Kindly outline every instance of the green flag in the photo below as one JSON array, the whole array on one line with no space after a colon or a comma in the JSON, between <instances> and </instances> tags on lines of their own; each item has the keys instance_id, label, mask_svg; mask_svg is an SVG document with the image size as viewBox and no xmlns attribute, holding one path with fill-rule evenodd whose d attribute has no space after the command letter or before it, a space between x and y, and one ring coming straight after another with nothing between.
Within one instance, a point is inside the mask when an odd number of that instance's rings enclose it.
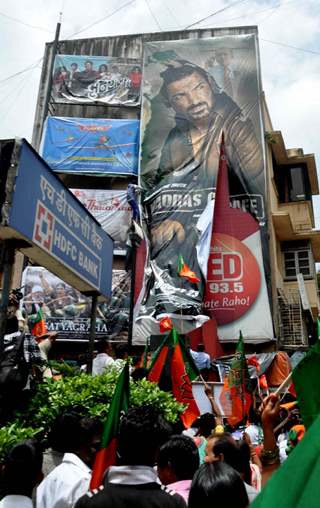
<instances>
[{"instance_id":1,"label":"green flag","mask_svg":"<svg viewBox=\"0 0 320 508\"><path fill-rule=\"evenodd\" d=\"M317 337L319 341L320 339L320 319L318 316L317 321Z\"/></svg>"},{"instance_id":2,"label":"green flag","mask_svg":"<svg viewBox=\"0 0 320 508\"><path fill-rule=\"evenodd\" d=\"M320 341L317 342L308 352L305 357L301 360L292 373L292 377L304 425L308 429L316 418L320 413Z\"/></svg>"},{"instance_id":3,"label":"green flag","mask_svg":"<svg viewBox=\"0 0 320 508\"><path fill-rule=\"evenodd\" d=\"M102 484L104 472L111 465L115 465L116 461L117 439L121 413L127 411L129 407L129 365L126 363L119 377L110 405L108 416L105 423L101 441L101 449L97 452L91 478L90 489L98 488Z\"/></svg>"},{"instance_id":4,"label":"green flag","mask_svg":"<svg viewBox=\"0 0 320 508\"><path fill-rule=\"evenodd\" d=\"M290 454L286 460L282 465L273 475L264 488L261 493L250 506L250 508L319 508L319 497L320 459L320 438L319 434L320 424L320 415L316 420L299 443Z\"/></svg>"}]
</instances>

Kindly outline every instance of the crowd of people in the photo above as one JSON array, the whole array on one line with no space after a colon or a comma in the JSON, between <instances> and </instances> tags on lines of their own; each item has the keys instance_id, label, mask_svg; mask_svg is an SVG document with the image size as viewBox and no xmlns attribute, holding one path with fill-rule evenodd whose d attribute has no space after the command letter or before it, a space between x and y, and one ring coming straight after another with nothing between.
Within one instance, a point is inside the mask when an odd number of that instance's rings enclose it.
<instances>
[{"instance_id":1,"label":"crowd of people","mask_svg":"<svg viewBox=\"0 0 320 508\"><path fill-rule=\"evenodd\" d=\"M117 463L106 470L101 487L90 491L90 482L95 456L100 447L102 424L94 419L81 417L75 412L68 412L58 416L47 437L46 449L42 450L36 440L26 440L13 447L6 456L0 474L0 508L30 507L45 508L103 508L132 507L209 508L222 505L228 508L245 508L253 501L270 475L280 464L280 453L274 429L279 421L281 408L279 396L271 394L263 400L255 415L255 425L261 429L262 443L256 446L251 441L250 437L252 424L241 430L241 436L239 440L239 430L227 432L223 425L223 419L217 414L205 414L200 416L188 430L176 425L169 425L159 410L151 406L132 407L121 417L117 441ZM199 447L199 436L204 447ZM206 392L211 398L208 386ZM212 407L217 408L214 401Z\"/></svg>"}]
</instances>

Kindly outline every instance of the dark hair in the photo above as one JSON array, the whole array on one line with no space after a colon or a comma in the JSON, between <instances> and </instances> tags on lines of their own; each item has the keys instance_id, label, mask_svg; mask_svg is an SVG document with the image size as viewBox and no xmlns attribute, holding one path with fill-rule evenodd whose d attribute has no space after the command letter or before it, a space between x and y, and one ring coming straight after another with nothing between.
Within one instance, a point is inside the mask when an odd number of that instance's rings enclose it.
<instances>
[{"instance_id":1,"label":"dark hair","mask_svg":"<svg viewBox=\"0 0 320 508\"><path fill-rule=\"evenodd\" d=\"M124 359L125 355L128 354L129 350L127 344L117 344L115 347L115 357L118 359Z\"/></svg>"},{"instance_id":2,"label":"dark hair","mask_svg":"<svg viewBox=\"0 0 320 508\"><path fill-rule=\"evenodd\" d=\"M147 378L148 373L148 369L141 367L137 368L131 373L131 378L136 382L143 379Z\"/></svg>"},{"instance_id":3,"label":"dark hair","mask_svg":"<svg viewBox=\"0 0 320 508\"><path fill-rule=\"evenodd\" d=\"M37 482L41 480L43 456L41 447L38 441L34 439L28 439L14 446L8 453L4 460L4 466L1 472L0 479L0 499L7 495L25 495L31 497L33 488L36 486Z\"/></svg>"},{"instance_id":4,"label":"dark hair","mask_svg":"<svg viewBox=\"0 0 320 508\"><path fill-rule=\"evenodd\" d=\"M90 64L93 66L93 62L89 60L87 60L83 63L85 64L89 63Z\"/></svg>"},{"instance_id":5,"label":"dark hair","mask_svg":"<svg viewBox=\"0 0 320 508\"><path fill-rule=\"evenodd\" d=\"M78 67L78 64L76 62L72 62L74 63L71 63L70 67L74 66Z\"/></svg>"},{"instance_id":6,"label":"dark hair","mask_svg":"<svg viewBox=\"0 0 320 508\"><path fill-rule=\"evenodd\" d=\"M160 92L165 98L166 100L170 100L169 99L167 87L172 83L178 81L195 73L197 73L203 77L211 87L212 83L217 88L218 88L213 78L211 79L205 70L199 67L188 62L183 62L183 64L176 67L170 66L164 71L160 75L163 80L163 83Z\"/></svg>"},{"instance_id":7,"label":"dark hair","mask_svg":"<svg viewBox=\"0 0 320 508\"><path fill-rule=\"evenodd\" d=\"M165 421L158 410L151 406L147 406L134 407L130 408L126 414L122 418L120 424L118 444L118 452L120 456L120 460L121 464L130 465L143 465L154 466L156 454L161 446L169 437L171 432L171 428Z\"/></svg>"},{"instance_id":8,"label":"dark hair","mask_svg":"<svg viewBox=\"0 0 320 508\"><path fill-rule=\"evenodd\" d=\"M105 352L106 349L109 348L110 345L109 341L105 340L100 340L97 344L96 348L98 353L102 353Z\"/></svg>"},{"instance_id":9,"label":"dark hair","mask_svg":"<svg viewBox=\"0 0 320 508\"><path fill-rule=\"evenodd\" d=\"M198 418L197 422L198 430L196 434L198 436L203 436L207 439L211 434L213 430L216 426L216 421L215 416L211 413L204 413Z\"/></svg>"},{"instance_id":10,"label":"dark hair","mask_svg":"<svg viewBox=\"0 0 320 508\"><path fill-rule=\"evenodd\" d=\"M48 435L48 443L53 450L63 453L70 452L74 452L78 451L80 447L89 442L92 436L99 434L101 430L101 423L94 419L86 417L82 418L78 413L70 411L71 412L66 412L56 418Z\"/></svg>"},{"instance_id":11,"label":"dark hair","mask_svg":"<svg viewBox=\"0 0 320 508\"><path fill-rule=\"evenodd\" d=\"M252 405L251 404L248 415L248 419L251 424L255 424L256 425L261 424L261 417L259 413L256 408Z\"/></svg>"},{"instance_id":12,"label":"dark hair","mask_svg":"<svg viewBox=\"0 0 320 508\"><path fill-rule=\"evenodd\" d=\"M104 67L105 71L106 72L108 71L108 67L107 64L101 64L98 69L100 73L101 71L102 73Z\"/></svg>"},{"instance_id":13,"label":"dark hair","mask_svg":"<svg viewBox=\"0 0 320 508\"><path fill-rule=\"evenodd\" d=\"M204 344L198 344L197 347L197 351L199 352L203 352L205 351L205 347Z\"/></svg>"},{"instance_id":14,"label":"dark hair","mask_svg":"<svg viewBox=\"0 0 320 508\"><path fill-rule=\"evenodd\" d=\"M241 453L239 447L230 434L226 433L220 436L217 436L212 448L213 453L217 457L222 454L224 458L224 462L231 466L233 468L241 474L243 468L242 466Z\"/></svg>"},{"instance_id":15,"label":"dark hair","mask_svg":"<svg viewBox=\"0 0 320 508\"><path fill-rule=\"evenodd\" d=\"M183 435L174 435L164 444L161 447L157 459L157 463L160 468L163 468L170 464L173 471L176 476L178 481L192 479L199 466L199 455L197 447L191 438Z\"/></svg>"},{"instance_id":16,"label":"dark hair","mask_svg":"<svg viewBox=\"0 0 320 508\"><path fill-rule=\"evenodd\" d=\"M249 503L248 496L244 484L239 475L234 469L223 462L218 461L211 463L204 463L195 474L192 483L189 495L188 508L211 508L214 506L223 506L226 508L246 508Z\"/></svg>"}]
</instances>

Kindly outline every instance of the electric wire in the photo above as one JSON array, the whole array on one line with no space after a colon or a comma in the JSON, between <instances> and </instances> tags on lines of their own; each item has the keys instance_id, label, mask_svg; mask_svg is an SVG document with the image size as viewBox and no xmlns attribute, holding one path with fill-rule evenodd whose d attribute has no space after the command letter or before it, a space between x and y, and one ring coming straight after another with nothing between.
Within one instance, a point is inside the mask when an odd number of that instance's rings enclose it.
<instances>
[{"instance_id":1,"label":"electric wire","mask_svg":"<svg viewBox=\"0 0 320 508\"><path fill-rule=\"evenodd\" d=\"M201 23L206 20L221 13L230 8L236 5L241 5L239 4L249 1L247 0L237 0L237 1L225 7L220 9L193 23L189 25L184 28L185 30L190 28L197 24Z\"/></svg>"},{"instance_id":2,"label":"electric wire","mask_svg":"<svg viewBox=\"0 0 320 508\"><path fill-rule=\"evenodd\" d=\"M159 31L163 31L162 27L161 26L153 12L149 3L149 0L145 0L145 2L151 15L159 30Z\"/></svg>"},{"instance_id":3,"label":"electric wire","mask_svg":"<svg viewBox=\"0 0 320 508\"><path fill-rule=\"evenodd\" d=\"M49 33L53 33L54 32L50 30L40 26L32 25L23 21L6 14L2 12L0 12L0 16L1 16L8 19L12 21L20 24L30 28L39 30L44 31Z\"/></svg>"}]
</instances>

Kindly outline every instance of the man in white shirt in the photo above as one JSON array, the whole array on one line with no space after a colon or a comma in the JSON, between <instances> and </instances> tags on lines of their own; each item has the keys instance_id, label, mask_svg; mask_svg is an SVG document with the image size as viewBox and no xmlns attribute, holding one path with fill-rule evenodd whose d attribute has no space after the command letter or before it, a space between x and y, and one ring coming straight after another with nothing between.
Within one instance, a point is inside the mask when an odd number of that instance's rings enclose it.
<instances>
[{"instance_id":1,"label":"man in white shirt","mask_svg":"<svg viewBox=\"0 0 320 508\"><path fill-rule=\"evenodd\" d=\"M37 491L37 508L69 508L73 507L79 497L86 493L89 488L91 477L91 470L94 460L95 454L100 444L101 425L94 420L89 418L84 418L80 419L76 414L72 413L65 416L68 429L73 425L73 433L70 437L69 451L65 453L61 464L51 471L47 477L40 484Z\"/></svg>"},{"instance_id":2,"label":"man in white shirt","mask_svg":"<svg viewBox=\"0 0 320 508\"><path fill-rule=\"evenodd\" d=\"M197 352L190 349L190 353L193 359L196 366L200 372L202 371L206 371L211 369L211 360L209 354L205 352L205 348L204 344L198 344L197 348Z\"/></svg>"},{"instance_id":3,"label":"man in white shirt","mask_svg":"<svg viewBox=\"0 0 320 508\"><path fill-rule=\"evenodd\" d=\"M0 508L32 508L32 492L34 488L42 479L42 453L40 445L34 440L30 439L22 442L14 446L10 451L4 461L1 473L1 495L5 495L0 502Z\"/></svg>"},{"instance_id":4,"label":"man in white shirt","mask_svg":"<svg viewBox=\"0 0 320 508\"><path fill-rule=\"evenodd\" d=\"M98 355L93 359L92 370L92 376L103 374L109 367L114 367L115 363L111 355L112 351L112 347L110 343L106 340L102 340L98 343L97 347Z\"/></svg>"}]
</instances>

